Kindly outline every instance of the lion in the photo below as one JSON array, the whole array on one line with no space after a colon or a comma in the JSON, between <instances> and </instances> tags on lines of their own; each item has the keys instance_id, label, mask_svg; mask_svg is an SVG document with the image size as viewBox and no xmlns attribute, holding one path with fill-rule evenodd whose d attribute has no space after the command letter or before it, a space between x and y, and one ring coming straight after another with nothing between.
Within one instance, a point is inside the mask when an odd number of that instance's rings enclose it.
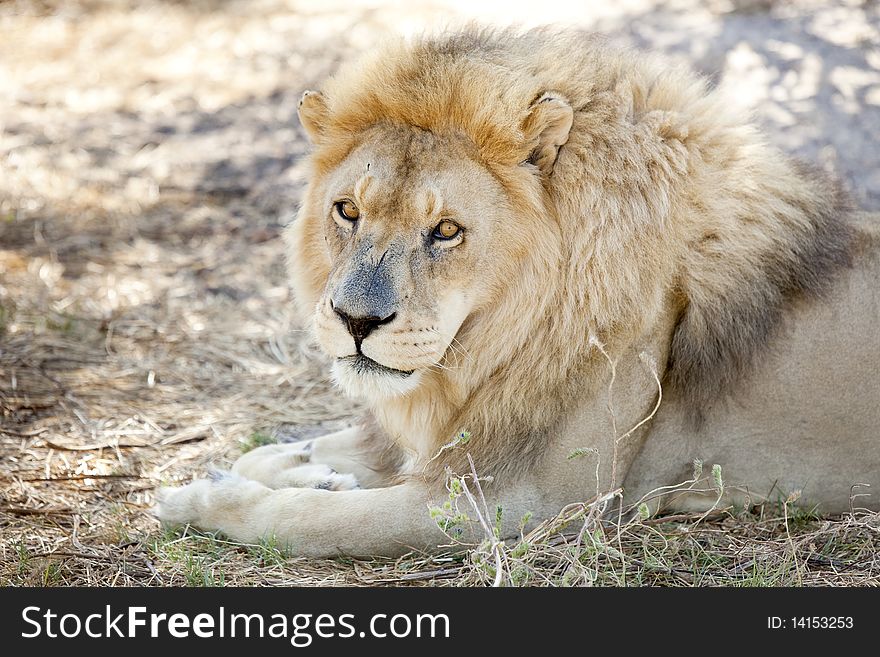
<instances>
[{"instance_id":1,"label":"lion","mask_svg":"<svg viewBox=\"0 0 880 657\"><path fill-rule=\"evenodd\" d=\"M553 516L565 505L622 489L622 505L649 499L652 510L701 510L715 504L755 504L793 495L823 513L845 512L854 503L876 507L880 472L880 233L876 217L854 209L838 185L766 144L757 130L701 78L658 57L614 47L600 37L542 29L523 33L472 29L390 44L339 70L320 92L306 91L298 108L301 124L313 145L310 180L297 216L285 234L294 297L343 392L366 401L370 411L362 424L311 441L265 446L243 455L229 472L161 492L158 516L169 524L190 524L250 543L271 535L293 553L312 557L392 555L449 542L427 509L447 499L448 474L478 476L489 508L501 507L501 536L513 537L530 513L529 526ZM694 459L722 468L714 486L674 488L691 477Z\"/></svg>"}]
</instances>

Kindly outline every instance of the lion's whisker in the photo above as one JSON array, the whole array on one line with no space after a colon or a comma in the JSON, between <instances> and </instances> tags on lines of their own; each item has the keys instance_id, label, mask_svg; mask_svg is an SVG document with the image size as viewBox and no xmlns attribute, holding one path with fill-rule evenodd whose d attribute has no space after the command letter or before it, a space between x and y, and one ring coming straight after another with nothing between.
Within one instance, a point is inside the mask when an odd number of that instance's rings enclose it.
<instances>
[{"instance_id":1,"label":"lion's whisker","mask_svg":"<svg viewBox=\"0 0 880 657\"><path fill-rule=\"evenodd\" d=\"M435 334L447 343L449 349L454 355L456 359L456 365L458 365L458 357L460 356L464 359L470 358L470 355L458 339L453 336L446 336L441 332L433 328L429 328L428 331Z\"/></svg>"}]
</instances>

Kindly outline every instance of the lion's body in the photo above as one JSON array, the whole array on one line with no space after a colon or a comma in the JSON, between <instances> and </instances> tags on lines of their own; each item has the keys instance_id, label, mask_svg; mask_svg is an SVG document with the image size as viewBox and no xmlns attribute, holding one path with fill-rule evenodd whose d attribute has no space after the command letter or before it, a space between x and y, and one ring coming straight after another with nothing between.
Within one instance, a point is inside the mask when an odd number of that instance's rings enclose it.
<instances>
[{"instance_id":1,"label":"lion's body","mask_svg":"<svg viewBox=\"0 0 880 657\"><path fill-rule=\"evenodd\" d=\"M856 507L880 507L880 326L880 217L864 214L860 219L860 239L852 268L842 272L823 299L801 303L791 310L781 331L763 353L760 364L737 391L695 428L687 420L689 411L675 398L660 409L641 452L629 471L624 488L634 497L689 477L688 458L702 458L706 464L723 464L724 480L748 491L752 503L783 500L792 493L803 492L798 503L825 513L841 513ZM668 503L670 508L687 509L705 507L708 497L675 495Z\"/></svg>"},{"instance_id":2,"label":"lion's body","mask_svg":"<svg viewBox=\"0 0 880 657\"><path fill-rule=\"evenodd\" d=\"M442 497L446 468L464 475L470 454L479 473L494 478L485 492L505 508L508 532L527 510L540 520L570 501L582 501L623 484L630 500L689 478L694 458L721 465L727 492L743 488L755 502L803 489L802 501L830 512L850 507L850 486L865 483L880 491L880 330L880 248L875 219L855 214L835 187L763 143L758 133L692 74L580 35L536 31L520 37L476 32L392 47L338 74L321 94L305 95L300 118L316 145L312 183L288 236L294 290L304 312L313 315L319 344L335 361L335 375L345 389L367 397L372 409L371 429L354 429L301 448L269 448L243 457L234 470L247 479L193 485L165 499L165 518L220 528L242 539L275 531L303 554L398 552L406 545L435 545L441 537L425 512L425 503ZM282 485L303 487L295 468L310 460L356 476L367 491L284 489L267 470L293 468ZM717 491L668 499L673 506L715 503ZM338 215L339 198L357 211L353 217ZM448 446L461 430L471 434L467 445ZM437 221L453 238L429 232ZM878 493L857 503L878 506ZM321 488L346 487L334 478Z\"/></svg>"}]
</instances>

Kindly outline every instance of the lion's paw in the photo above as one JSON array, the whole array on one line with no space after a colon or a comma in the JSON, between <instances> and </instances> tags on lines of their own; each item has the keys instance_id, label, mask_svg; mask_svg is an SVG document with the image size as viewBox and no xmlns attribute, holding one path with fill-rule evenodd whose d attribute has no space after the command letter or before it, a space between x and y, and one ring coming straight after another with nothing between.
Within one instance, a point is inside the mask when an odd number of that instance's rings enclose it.
<instances>
[{"instance_id":1,"label":"lion's paw","mask_svg":"<svg viewBox=\"0 0 880 657\"><path fill-rule=\"evenodd\" d=\"M257 481L271 488L313 488L329 490L348 490L360 487L355 475L339 473L328 465L311 462L313 440L299 443L270 445L258 448L241 456L234 464L232 470L234 474L250 480Z\"/></svg>"},{"instance_id":2,"label":"lion's paw","mask_svg":"<svg viewBox=\"0 0 880 657\"><path fill-rule=\"evenodd\" d=\"M310 463L313 441L304 441L298 443L265 445L252 450L240 456L232 466L232 472L245 478L257 481L263 481L273 476L276 472Z\"/></svg>"},{"instance_id":3,"label":"lion's paw","mask_svg":"<svg viewBox=\"0 0 880 657\"><path fill-rule=\"evenodd\" d=\"M349 474L340 474L328 466L317 464L308 464L277 471L263 481L255 481L241 476L233 472L218 470L209 471L207 478L197 480L185 486L176 488L166 487L160 488L156 494L156 502L151 512L164 524L174 526L192 525L203 528L213 528L216 523L216 511L220 506L235 503L245 497L262 496L267 487L275 489L288 488L315 489L333 491L360 489L356 476Z\"/></svg>"},{"instance_id":4,"label":"lion's paw","mask_svg":"<svg viewBox=\"0 0 880 657\"><path fill-rule=\"evenodd\" d=\"M197 481L182 487L161 487L156 493L155 505L151 511L164 525L181 526L189 524L198 525L200 521L201 511L207 506L210 489L216 482L212 479L206 479Z\"/></svg>"},{"instance_id":5,"label":"lion's paw","mask_svg":"<svg viewBox=\"0 0 880 657\"><path fill-rule=\"evenodd\" d=\"M263 485L257 482L248 480L228 471L211 470L207 477L178 488L162 487L156 492L156 502L152 510L154 515L164 524L174 526L191 525L204 529L217 529L218 516L228 515L228 509L261 499L267 491Z\"/></svg>"},{"instance_id":6,"label":"lion's paw","mask_svg":"<svg viewBox=\"0 0 880 657\"><path fill-rule=\"evenodd\" d=\"M307 464L279 471L268 481L263 483L272 488L310 488L335 491L356 489L360 487L355 476L351 474L340 474L328 466L320 464Z\"/></svg>"}]
</instances>

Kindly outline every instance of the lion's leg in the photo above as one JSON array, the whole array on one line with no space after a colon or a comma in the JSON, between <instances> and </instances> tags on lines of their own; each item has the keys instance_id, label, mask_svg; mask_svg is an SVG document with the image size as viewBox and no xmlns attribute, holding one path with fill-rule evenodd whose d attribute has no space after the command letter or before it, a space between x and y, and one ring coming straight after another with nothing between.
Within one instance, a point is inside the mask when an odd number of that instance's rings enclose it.
<instances>
[{"instance_id":1,"label":"lion's leg","mask_svg":"<svg viewBox=\"0 0 880 657\"><path fill-rule=\"evenodd\" d=\"M317 438L294 443L269 445L255 449L241 456L231 468L234 473L273 488L299 487L304 488L322 488L330 490L341 490L359 487L372 488L386 485L388 477L375 455L370 453L362 430L357 426Z\"/></svg>"},{"instance_id":2,"label":"lion's leg","mask_svg":"<svg viewBox=\"0 0 880 657\"><path fill-rule=\"evenodd\" d=\"M409 550L433 547L448 541L430 517L428 506L431 496L423 485L412 482L386 488L339 491L304 489L271 489L256 481L232 475L224 478L200 480L181 488L160 490L157 514L163 522L177 525L190 524L206 530L219 530L234 540L251 543L271 537L296 554L313 557L391 555L403 554Z\"/></svg>"},{"instance_id":3,"label":"lion's leg","mask_svg":"<svg viewBox=\"0 0 880 657\"><path fill-rule=\"evenodd\" d=\"M582 499L562 496L547 486L540 489L534 480L498 491L487 490L487 506L479 502L486 524L477 521L478 512L461 497L459 509L471 519L458 525L463 533L454 539L441 531L429 509L448 500L448 493L441 484L431 489L418 479L385 488L334 491L298 488L271 489L258 482L231 474L226 477L200 480L181 488L159 490L156 514L163 523L174 525L190 524L204 530L218 530L234 540L250 543L270 538L294 554L316 558L339 556L397 556L411 550L428 550L443 546L465 546L477 544L489 537L487 527L494 533L496 508L503 509L500 536L504 539L518 537L525 514L535 514L525 527L526 531L542 520L554 516L565 503Z\"/></svg>"}]
</instances>

